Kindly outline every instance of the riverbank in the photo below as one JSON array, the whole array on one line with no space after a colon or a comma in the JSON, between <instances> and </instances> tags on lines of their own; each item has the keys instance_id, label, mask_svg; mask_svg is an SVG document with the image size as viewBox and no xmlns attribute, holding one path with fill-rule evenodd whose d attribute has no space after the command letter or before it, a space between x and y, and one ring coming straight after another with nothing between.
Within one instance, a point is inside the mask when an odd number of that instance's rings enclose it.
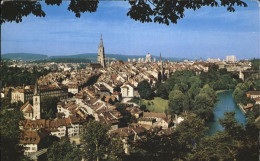
<instances>
[{"instance_id":1,"label":"riverbank","mask_svg":"<svg viewBox=\"0 0 260 161\"><path fill-rule=\"evenodd\" d=\"M238 106L243 114L244 114L245 116L246 112L243 105L239 103Z\"/></svg>"},{"instance_id":2,"label":"riverbank","mask_svg":"<svg viewBox=\"0 0 260 161\"><path fill-rule=\"evenodd\" d=\"M234 89L230 89L228 90L217 90L216 93L217 94L229 91L232 91Z\"/></svg>"}]
</instances>

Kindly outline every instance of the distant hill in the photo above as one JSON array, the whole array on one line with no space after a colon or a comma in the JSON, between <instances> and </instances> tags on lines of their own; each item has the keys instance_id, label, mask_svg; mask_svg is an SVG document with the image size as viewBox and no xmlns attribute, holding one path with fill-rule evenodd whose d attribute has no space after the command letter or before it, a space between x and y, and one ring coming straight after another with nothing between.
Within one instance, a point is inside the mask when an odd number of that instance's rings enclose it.
<instances>
[{"instance_id":1,"label":"distant hill","mask_svg":"<svg viewBox=\"0 0 260 161\"><path fill-rule=\"evenodd\" d=\"M54 59L63 58L69 58L84 59L88 59L92 62L95 62L97 58L97 53L88 53L86 54L82 54L70 55L66 55L52 56L48 57L51 59L56 58Z\"/></svg>"},{"instance_id":2,"label":"distant hill","mask_svg":"<svg viewBox=\"0 0 260 161\"><path fill-rule=\"evenodd\" d=\"M97 53L88 53L72 55L67 55L49 56L41 54L22 53L9 53L7 54L2 55L2 59L18 60L29 61L45 60L48 61L55 59L57 62L57 59L65 59L63 58L70 59L87 59L91 61L92 62L96 62L97 57ZM129 57L130 58L132 62L133 58L137 59L140 58L145 58L145 55L129 55L111 54L106 54L106 57L109 58L115 58L116 60L120 60L127 61ZM182 61L185 59L183 58L173 58L169 57L171 58L166 58L170 61ZM159 56L152 56L152 61L154 58L155 57L157 61L159 60ZM164 56L163 59L164 60L165 60Z\"/></svg>"},{"instance_id":3,"label":"distant hill","mask_svg":"<svg viewBox=\"0 0 260 161\"><path fill-rule=\"evenodd\" d=\"M91 60L92 62L96 62L97 57L97 53L86 53L84 54L71 55L61 56L50 56L50 58L85 58ZM118 60L128 61L128 58L130 58L132 62L133 58L137 59L140 58L145 58L145 55L128 55L112 54L106 54L106 57L109 58L116 58L114 59ZM185 59L183 58L173 58L169 57L171 58L166 58L170 61L182 61ZM157 59L155 60L159 60L159 56L154 56L152 54L152 61L154 57ZM164 56L163 59L164 60L165 60Z\"/></svg>"},{"instance_id":4,"label":"distant hill","mask_svg":"<svg viewBox=\"0 0 260 161\"><path fill-rule=\"evenodd\" d=\"M6 53L8 54L4 54L0 57L3 59L16 60L28 61L41 60L46 59L49 57L46 55L40 54L24 53Z\"/></svg>"}]
</instances>

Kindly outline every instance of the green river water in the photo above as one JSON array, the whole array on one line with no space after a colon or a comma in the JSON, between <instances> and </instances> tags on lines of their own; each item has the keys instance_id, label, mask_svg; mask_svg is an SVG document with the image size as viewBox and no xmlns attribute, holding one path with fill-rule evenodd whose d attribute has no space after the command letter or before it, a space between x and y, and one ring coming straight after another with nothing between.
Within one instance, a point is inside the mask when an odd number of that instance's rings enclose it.
<instances>
[{"instance_id":1,"label":"green river water","mask_svg":"<svg viewBox=\"0 0 260 161\"><path fill-rule=\"evenodd\" d=\"M207 125L207 126L209 129L207 132L208 135L211 135L215 133L219 130L223 130L223 128L219 123L219 119L224 117L224 113L228 111L235 111L235 117L239 123L243 124L244 126L246 123L246 119L244 115L240 110L239 108L235 103L232 96L233 90L229 90L229 91L222 92L217 94L218 100L220 101L218 101L214 110L214 119L212 122L208 122Z\"/></svg>"}]
</instances>

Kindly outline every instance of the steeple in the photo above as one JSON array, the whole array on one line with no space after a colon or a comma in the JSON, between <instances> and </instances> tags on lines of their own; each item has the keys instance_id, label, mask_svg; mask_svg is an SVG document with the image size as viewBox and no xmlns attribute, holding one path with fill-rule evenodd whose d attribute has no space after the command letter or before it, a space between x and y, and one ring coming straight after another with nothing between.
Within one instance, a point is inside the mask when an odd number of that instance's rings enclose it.
<instances>
[{"instance_id":1,"label":"steeple","mask_svg":"<svg viewBox=\"0 0 260 161\"><path fill-rule=\"evenodd\" d=\"M100 44L98 48L98 52L97 63L100 63L103 68L106 66L105 59L105 53L103 43L102 35L101 33Z\"/></svg>"},{"instance_id":2,"label":"steeple","mask_svg":"<svg viewBox=\"0 0 260 161\"><path fill-rule=\"evenodd\" d=\"M164 73L163 62L162 57L160 52L160 61L159 62L161 70L160 73L161 71L161 81L165 80L164 79Z\"/></svg>"},{"instance_id":3,"label":"steeple","mask_svg":"<svg viewBox=\"0 0 260 161\"><path fill-rule=\"evenodd\" d=\"M37 82L39 81L36 80L34 91L34 95L39 95L38 87L38 83Z\"/></svg>"},{"instance_id":4,"label":"steeple","mask_svg":"<svg viewBox=\"0 0 260 161\"><path fill-rule=\"evenodd\" d=\"M41 111L40 113L41 109L40 104L41 103L40 100L40 94L39 94L37 81L36 80L35 86L33 98L33 119L41 119Z\"/></svg>"},{"instance_id":5,"label":"steeple","mask_svg":"<svg viewBox=\"0 0 260 161\"><path fill-rule=\"evenodd\" d=\"M103 47L103 42L102 35L101 33L100 43L99 47Z\"/></svg>"}]
</instances>

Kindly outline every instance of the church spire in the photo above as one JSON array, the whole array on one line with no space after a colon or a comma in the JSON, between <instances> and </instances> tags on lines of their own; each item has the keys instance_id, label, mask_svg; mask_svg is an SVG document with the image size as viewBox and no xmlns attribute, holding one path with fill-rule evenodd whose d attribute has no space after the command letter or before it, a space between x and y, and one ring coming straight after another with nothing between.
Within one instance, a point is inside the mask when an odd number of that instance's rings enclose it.
<instances>
[{"instance_id":1,"label":"church spire","mask_svg":"<svg viewBox=\"0 0 260 161\"><path fill-rule=\"evenodd\" d=\"M99 47L103 47L103 42L102 35L101 33L100 43Z\"/></svg>"},{"instance_id":2,"label":"church spire","mask_svg":"<svg viewBox=\"0 0 260 161\"><path fill-rule=\"evenodd\" d=\"M100 63L103 68L104 68L106 64L105 59L105 53L103 43L102 33L101 35L99 48L98 46L98 53L97 62Z\"/></svg>"},{"instance_id":3,"label":"church spire","mask_svg":"<svg viewBox=\"0 0 260 161\"><path fill-rule=\"evenodd\" d=\"M162 62L161 51L160 54L159 62Z\"/></svg>"}]
</instances>

